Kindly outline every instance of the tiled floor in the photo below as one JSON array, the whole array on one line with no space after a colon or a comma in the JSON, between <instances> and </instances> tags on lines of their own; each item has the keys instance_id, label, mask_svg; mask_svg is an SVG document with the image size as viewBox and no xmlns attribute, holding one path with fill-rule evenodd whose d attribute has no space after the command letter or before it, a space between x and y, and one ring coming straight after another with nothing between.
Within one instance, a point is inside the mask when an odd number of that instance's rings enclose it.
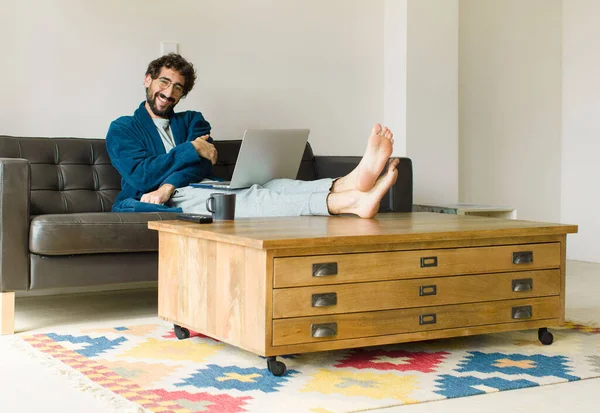
<instances>
[{"instance_id":1,"label":"tiled floor","mask_svg":"<svg viewBox=\"0 0 600 413\"><path fill-rule=\"evenodd\" d=\"M23 297L17 298L16 327L19 331L38 332L50 330L60 325L75 324L90 326L115 322L152 322L155 318L157 303L156 289L139 290L102 293L50 296ZM67 413L103 413L115 411L104 403L94 398L92 392L82 392L73 388L66 377L56 375L51 370L28 358L10 345L10 341L0 339L0 413L25 413L45 411ZM479 412L483 410L487 413L514 412L596 412L600 403L600 378L577 382L470 397L376 410L380 413L430 413ZM570 261L567 268L567 319L584 324L600 326L600 264L594 264Z\"/></svg>"}]
</instances>

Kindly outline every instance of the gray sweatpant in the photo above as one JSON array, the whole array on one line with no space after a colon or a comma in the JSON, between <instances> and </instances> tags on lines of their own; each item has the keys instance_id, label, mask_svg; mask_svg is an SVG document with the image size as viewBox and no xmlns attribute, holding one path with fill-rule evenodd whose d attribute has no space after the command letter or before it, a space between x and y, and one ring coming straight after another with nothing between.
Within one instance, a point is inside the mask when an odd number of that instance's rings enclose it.
<instances>
[{"instance_id":1,"label":"gray sweatpant","mask_svg":"<svg viewBox=\"0 0 600 413\"><path fill-rule=\"evenodd\" d=\"M302 181L286 179L276 179L268 182L263 185L254 185L248 189L228 190L187 187L178 188L166 205L173 207L180 207L184 212L206 214L210 214L206 208L206 200L214 193L236 193L236 217L266 217L312 215L330 215L327 206L327 197L333 185L333 179L326 178L321 180L309 181Z\"/></svg>"}]
</instances>

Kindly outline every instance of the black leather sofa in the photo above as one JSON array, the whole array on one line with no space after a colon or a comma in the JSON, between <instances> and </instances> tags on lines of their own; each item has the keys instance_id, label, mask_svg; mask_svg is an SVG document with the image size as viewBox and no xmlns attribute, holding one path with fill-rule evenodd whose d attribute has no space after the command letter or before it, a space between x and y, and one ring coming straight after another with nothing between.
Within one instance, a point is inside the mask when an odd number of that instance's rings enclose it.
<instances>
[{"instance_id":1,"label":"black leather sofa","mask_svg":"<svg viewBox=\"0 0 600 413\"><path fill-rule=\"evenodd\" d=\"M173 213L112 213L111 207L120 189L120 176L110 162L103 139L71 138L45 138L0 136L0 302L5 299L0 311L6 313L8 294L17 291L117 284L157 280L157 232L147 229L147 221L175 219ZM297 179L308 180L345 175L357 165L360 157L336 156L314 156L311 147L307 144ZM412 165L410 159L402 158L399 167L399 178L381 202L380 212L410 212L412 208ZM215 174L227 179L231 177L241 141L215 141L220 158L214 169ZM0 314L0 320L11 317Z\"/></svg>"}]
</instances>

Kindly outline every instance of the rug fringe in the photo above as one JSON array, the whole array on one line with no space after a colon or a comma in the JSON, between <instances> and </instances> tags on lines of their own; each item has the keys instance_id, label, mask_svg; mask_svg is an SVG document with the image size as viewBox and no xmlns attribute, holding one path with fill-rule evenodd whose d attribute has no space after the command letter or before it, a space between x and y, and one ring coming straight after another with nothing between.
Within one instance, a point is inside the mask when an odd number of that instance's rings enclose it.
<instances>
[{"instance_id":1,"label":"rug fringe","mask_svg":"<svg viewBox=\"0 0 600 413\"><path fill-rule=\"evenodd\" d=\"M150 413L149 411L134 403L108 390L97 384L83 374L46 354L35 349L26 343L18 334L8 338L11 342L13 348L21 352L41 365L50 369L54 373L58 372L61 376L66 378L73 387L78 390L90 394L96 399L102 402L111 413Z\"/></svg>"}]
</instances>

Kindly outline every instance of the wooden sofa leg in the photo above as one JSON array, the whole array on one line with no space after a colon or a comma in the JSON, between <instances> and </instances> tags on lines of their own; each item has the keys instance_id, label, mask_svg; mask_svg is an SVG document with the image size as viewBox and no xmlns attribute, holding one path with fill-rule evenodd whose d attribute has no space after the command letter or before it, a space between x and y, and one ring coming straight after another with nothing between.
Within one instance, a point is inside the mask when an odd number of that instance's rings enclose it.
<instances>
[{"instance_id":1,"label":"wooden sofa leg","mask_svg":"<svg viewBox=\"0 0 600 413\"><path fill-rule=\"evenodd\" d=\"M9 335L14 334L14 326L15 304L15 292L2 292L0 295L0 335Z\"/></svg>"}]
</instances>

